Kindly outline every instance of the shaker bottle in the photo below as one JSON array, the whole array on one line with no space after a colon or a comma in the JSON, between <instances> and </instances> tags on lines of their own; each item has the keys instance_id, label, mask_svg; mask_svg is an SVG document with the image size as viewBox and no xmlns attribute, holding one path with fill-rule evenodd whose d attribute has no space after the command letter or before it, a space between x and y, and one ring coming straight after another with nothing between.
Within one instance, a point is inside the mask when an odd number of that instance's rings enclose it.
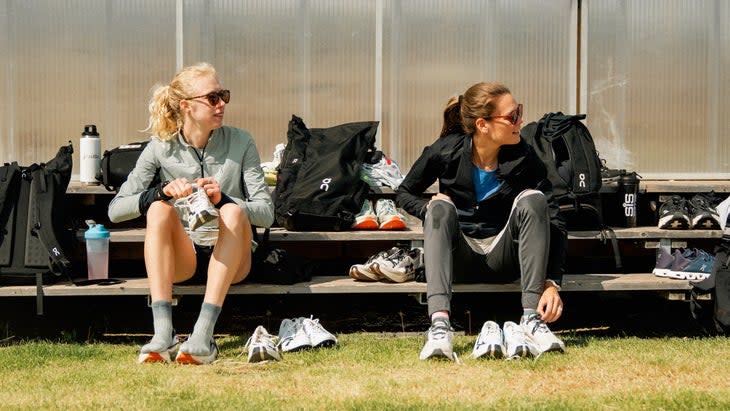
<instances>
[{"instance_id":1,"label":"shaker bottle","mask_svg":"<svg viewBox=\"0 0 730 411\"><path fill-rule=\"evenodd\" d=\"M108 279L108 260L110 232L101 224L97 224L88 220L89 229L84 234L86 244L88 275L88 279Z\"/></svg>"},{"instance_id":2,"label":"shaker bottle","mask_svg":"<svg viewBox=\"0 0 730 411\"><path fill-rule=\"evenodd\" d=\"M625 220L625 227L637 227L637 205L639 190L639 179L636 172L630 172L621 176L620 187L620 192L622 196L622 203L623 213Z\"/></svg>"},{"instance_id":3,"label":"shaker bottle","mask_svg":"<svg viewBox=\"0 0 730 411\"><path fill-rule=\"evenodd\" d=\"M80 172L79 179L82 184L93 185L97 185L100 183L96 178L97 171L100 169L101 155L101 147L99 135L97 131L96 125L85 125L80 141Z\"/></svg>"}]
</instances>

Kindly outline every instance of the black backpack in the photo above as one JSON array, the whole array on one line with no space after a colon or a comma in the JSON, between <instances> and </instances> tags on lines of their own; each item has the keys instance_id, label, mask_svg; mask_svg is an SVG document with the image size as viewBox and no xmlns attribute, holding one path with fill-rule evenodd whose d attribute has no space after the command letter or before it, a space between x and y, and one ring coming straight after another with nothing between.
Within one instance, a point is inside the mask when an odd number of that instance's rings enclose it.
<instances>
[{"instance_id":1,"label":"black backpack","mask_svg":"<svg viewBox=\"0 0 730 411\"><path fill-rule=\"evenodd\" d=\"M726 228L726 233L720 244L715 247L715 262L710 276L704 280L692 283L690 294L690 311L693 317L703 328L707 333L730 335L730 229ZM704 300L700 297L707 294L711 296L711 300Z\"/></svg>"},{"instance_id":2,"label":"black backpack","mask_svg":"<svg viewBox=\"0 0 730 411\"><path fill-rule=\"evenodd\" d=\"M34 164L26 167L20 166L15 162L6 164L0 168L0 225L3 229L0 235L0 284L33 284L40 285L53 282L62 277L71 279L73 267L65 252L74 245L75 236L72 227L65 227L68 220L66 198L66 191L71 177L73 148L70 144L60 148L56 156L46 163Z\"/></svg>"},{"instance_id":3,"label":"black backpack","mask_svg":"<svg viewBox=\"0 0 730 411\"><path fill-rule=\"evenodd\" d=\"M537 122L532 122L523 127L521 134L528 144L532 146L538 156L546 166L548 178L552 185L552 197L558 204L568 230L601 230L603 237L611 240L617 268L622 267L618 245L614 232L604 224L600 191L602 184L602 163L596 150L594 141L588 129L582 122L586 115L566 115L560 112L546 114Z\"/></svg>"},{"instance_id":4,"label":"black backpack","mask_svg":"<svg viewBox=\"0 0 730 411\"><path fill-rule=\"evenodd\" d=\"M277 183L274 193L276 223L290 230L333 231L347 230L351 228L369 192L369 185L360 178L362 163L375 151L374 144L378 125L376 121L348 123L328 128L318 128L308 129L300 117L292 116L287 133L287 145L284 151L282 161L278 168Z\"/></svg>"}]
</instances>

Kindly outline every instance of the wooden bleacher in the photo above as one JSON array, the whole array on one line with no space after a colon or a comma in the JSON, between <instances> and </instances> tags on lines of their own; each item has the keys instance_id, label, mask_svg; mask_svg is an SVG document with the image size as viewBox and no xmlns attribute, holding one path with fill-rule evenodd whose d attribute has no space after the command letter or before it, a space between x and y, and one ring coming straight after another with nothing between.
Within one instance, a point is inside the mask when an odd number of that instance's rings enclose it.
<instances>
[{"instance_id":1,"label":"wooden bleacher","mask_svg":"<svg viewBox=\"0 0 730 411\"><path fill-rule=\"evenodd\" d=\"M400 284L359 282L350 279L345 272L340 275L315 275L311 281L289 285L280 285L245 283L232 286L229 294L335 294L358 293L400 293L421 295L426 292L425 283L409 282ZM569 273L564 276L563 292L642 291L655 291L663 293L671 298L682 298L690 289L689 282L657 277L651 274L651 262L645 271L622 273L594 271L579 273ZM401 231L292 232L281 228L271 228L270 242L289 245L296 244L303 247L320 247L321 242L346 245L357 243L398 244L422 245L423 232L418 220L409 223L409 229ZM635 247L651 250L661 245L683 246L692 241L712 241L721 238L722 232L718 230L661 230L652 225L630 228L614 228L616 238L621 242L630 243ZM129 272L124 278L125 282L114 285L95 285L80 287L64 282L42 286L41 294L48 297L84 296L148 295L147 281L143 272ZM641 193L646 196L659 198L674 193L688 193L703 192L730 193L730 180L641 180ZM78 196L79 203L89 210L107 201L114 195L100 186L87 187L72 182L68 189L69 195ZM110 225L112 247L141 246L144 238L144 227L117 227ZM519 285L514 284L454 284L454 293L519 292ZM36 297L39 290L34 286L0 286L0 297ZM604 241L604 234L598 231L569 232L569 243L576 243L588 240ZM204 293L204 285L174 286L175 295L199 295ZM374 195L392 195L392 191L375 189ZM79 240L83 242L83 232L78 232Z\"/></svg>"}]
</instances>

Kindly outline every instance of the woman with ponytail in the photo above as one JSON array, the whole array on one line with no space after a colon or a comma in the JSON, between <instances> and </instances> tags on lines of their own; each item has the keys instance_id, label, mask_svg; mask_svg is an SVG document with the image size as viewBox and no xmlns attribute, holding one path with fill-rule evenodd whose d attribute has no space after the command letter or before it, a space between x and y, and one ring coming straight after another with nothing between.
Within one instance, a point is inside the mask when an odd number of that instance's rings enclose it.
<instances>
[{"instance_id":1,"label":"woman with ponytail","mask_svg":"<svg viewBox=\"0 0 730 411\"><path fill-rule=\"evenodd\" d=\"M397 190L397 205L424 221L424 254L428 308L431 324L420 358L444 357L454 360L450 319L452 282L506 283L520 279L522 315L517 323L508 321L501 327L494 321L485 322L475 343L472 355L476 357L508 357L538 355L546 351L564 351L564 345L545 325L560 318L564 306L559 294L565 238L565 227L551 198L551 188L544 165L520 136L523 108L503 84L482 82L473 85L462 95L449 99L443 114L443 126L439 139L424 149ZM423 193L438 180L438 193L426 199Z\"/></svg>"},{"instance_id":2,"label":"woman with ponytail","mask_svg":"<svg viewBox=\"0 0 730 411\"><path fill-rule=\"evenodd\" d=\"M252 225L268 228L274 221L274 208L260 165L260 157L252 137L247 131L223 125L223 117L232 93L220 85L215 69L208 62L182 68L170 83L156 88L149 103L149 131L152 137L128 178L110 204L108 211L111 222L118 222L144 216L146 223L144 248L145 264L150 288L154 335L150 342L141 348L138 362L169 362L178 342L172 324L172 285L183 281L205 283L206 289L200 313L192 332L186 341L178 346L175 362L191 364L207 364L215 360L218 350L213 337L214 327L230 285L242 281L251 269L252 245ZM157 174L164 183L150 186Z\"/></svg>"}]
</instances>

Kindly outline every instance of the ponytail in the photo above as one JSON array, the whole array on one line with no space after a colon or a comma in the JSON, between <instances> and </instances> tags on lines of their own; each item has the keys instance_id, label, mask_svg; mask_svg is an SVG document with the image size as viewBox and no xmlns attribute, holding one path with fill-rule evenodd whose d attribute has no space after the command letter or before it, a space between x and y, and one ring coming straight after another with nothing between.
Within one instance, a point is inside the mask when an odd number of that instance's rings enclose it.
<instances>
[{"instance_id":1,"label":"ponytail","mask_svg":"<svg viewBox=\"0 0 730 411\"><path fill-rule=\"evenodd\" d=\"M443 123L442 130L439 137L444 137L451 134L462 134L464 131L462 126L461 113L461 103L464 97L460 95L458 98L455 96L451 97L448 102L443 114Z\"/></svg>"},{"instance_id":2,"label":"ponytail","mask_svg":"<svg viewBox=\"0 0 730 411\"><path fill-rule=\"evenodd\" d=\"M164 141L168 141L172 139L175 133L181 128L182 124L179 105L180 99L171 95L171 88L168 84L163 86L159 86L154 90L148 107L150 115L147 131Z\"/></svg>"}]
</instances>

